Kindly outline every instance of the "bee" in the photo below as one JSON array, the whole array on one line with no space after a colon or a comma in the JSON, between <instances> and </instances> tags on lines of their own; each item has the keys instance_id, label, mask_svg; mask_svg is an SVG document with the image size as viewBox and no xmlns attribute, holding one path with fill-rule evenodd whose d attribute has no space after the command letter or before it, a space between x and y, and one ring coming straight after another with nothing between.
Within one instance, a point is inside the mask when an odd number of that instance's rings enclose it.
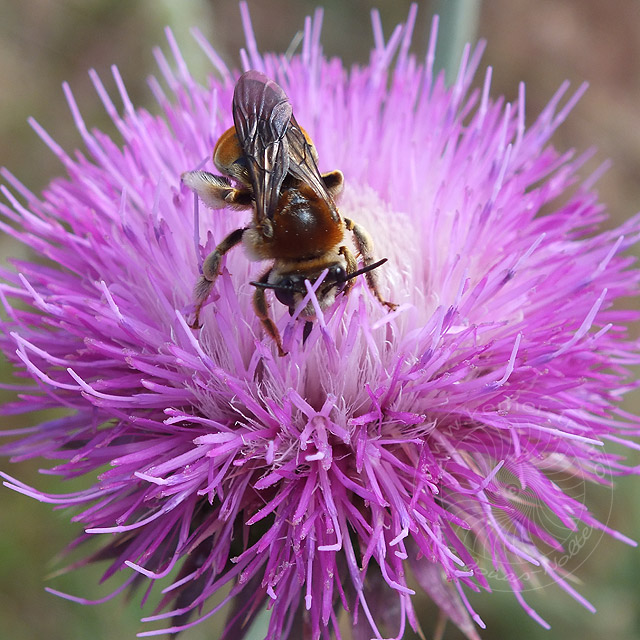
<instances>
[{"instance_id":1,"label":"bee","mask_svg":"<svg viewBox=\"0 0 640 640\"><path fill-rule=\"evenodd\" d=\"M267 334L275 341L280 356L286 355L278 329L271 317L266 292L270 288L279 302L288 307L291 315L308 293L304 280L314 283L326 269L326 276L315 293L321 310L330 307L339 293L348 294L356 276L364 274L369 287L380 303L393 310L396 305L383 299L379 291L375 269L387 260L374 261L372 240L364 228L350 219L340 215L334 200L343 189L344 175L338 170L320 175L317 165L318 157L314 145L294 117L291 104L284 90L262 73L252 70L242 74L235 87L232 106L234 126L222 134L214 149L213 161L222 176L203 171L189 171L182 175L182 182L193 190L205 204L213 208L253 209L253 217L249 226L238 228L225 237L204 260L201 275L195 286L195 319L191 327L200 328L200 313L218 277L222 257L241 242L252 261L271 260L272 264L254 285L253 307ZM304 340L309 335L315 313L310 302L300 315L307 320L304 330ZM344 242L347 230L353 234L354 244L362 259L363 267L358 269L356 258Z\"/></svg>"}]
</instances>

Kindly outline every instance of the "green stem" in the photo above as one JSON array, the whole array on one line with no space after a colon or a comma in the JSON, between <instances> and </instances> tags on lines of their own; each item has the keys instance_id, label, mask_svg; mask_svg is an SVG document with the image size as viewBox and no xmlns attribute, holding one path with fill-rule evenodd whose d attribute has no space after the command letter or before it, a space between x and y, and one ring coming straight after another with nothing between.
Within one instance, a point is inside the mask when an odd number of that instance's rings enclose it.
<instances>
[{"instance_id":1,"label":"green stem","mask_svg":"<svg viewBox=\"0 0 640 640\"><path fill-rule=\"evenodd\" d=\"M435 67L436 72L444 69L446 81L448 85L452 84L456 78L461 57L464 46L467 42L472 42L476 39L481 0L433 0L433 13L440 16L436 54Z\"/></svg>"},{"instance_id":2,"label":"green stem","mask_svg":"<svg viewBox=\"0 0 640 640\"><path fill-rule=\"evenodd\" d=\"M265 608L255 619L248 632L245 637L245 640L263 640L267 635L271 613Z\"/></svg>"}]
</instances>

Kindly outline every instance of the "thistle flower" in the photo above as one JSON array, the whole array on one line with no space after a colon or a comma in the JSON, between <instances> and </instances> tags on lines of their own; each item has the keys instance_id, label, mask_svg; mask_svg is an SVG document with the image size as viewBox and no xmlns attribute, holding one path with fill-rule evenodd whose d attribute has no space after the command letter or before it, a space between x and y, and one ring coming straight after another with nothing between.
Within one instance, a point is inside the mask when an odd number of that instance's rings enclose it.
<instances>
[{"instance_id":1,"label":"thistle flower","mask_svg":"<svg viewBox=\"0 0 640 640\"><path fill-rule=\"evenodd\" d=\"M113 592L140 585L162 592L154 628L141 637L179 631L210 617L230 602L224 638L241 637L264 605L271 609L267 639L339 637L338 617L347 610L355 638L403 637L406 625L418 628L409 573L470 640L483 625L467 595L489 589L488 572L499 574L531 616L546 624L523 598L527 583L547 577L588 608L558 561L565 535L584 525L631 542L596 519L575 495L563 491L560 478L600 483L635 470L602 446L612 442L634 447L638 420L619 409L620 396L632 387L628 366L640 360L626 327L638 316L617 301L636 293L639 273L622 253L639 238L640 216L611 231L601 230L607 214L591 188L597 175L580 182L576 175L588 156L554 151L549 140L583 90L562 104L564 85L530 127L525 127L524 88L513 105L490 99L490 69L479 91L471 87L482 49L466 50L453 87L433 72L435 25L425 62L408 54L416 7L386 43L377 20L370 64L346 71L338 59L324 60L319 39L320 13L306 23L302 53L291 58L259 54L243 4L247 44L241 66L262 71L286 89L296 117L315 141L322 170L342 169L347 185L338 206L372 231L379 256L390 259L379 275L384 296L400 304L391 314L382 309L362 282L317 318L305 342L302 323L279 305L272 308L288 354L280 358L250 305L256 268L239 249L226 256L210 302L202 309L200 331L187 325L200 264L218 241L241 223L238 212L199 210L193 195L179 180L183 171L212 168L207 160L218 137L232 124L230 106L235 77L201 36L196 35L215 72L206 88L194 82L169 32L174 65L158 54L168 93L152 78L160 116L133 108L117 70L113 71L124 107L122 115L93 71L90 77L124 141L121 145L85 125L68 87L64 89L87 152L68 156L36 122L34 128L66 167L67 177L54 180L39 198L6 170L2 230L42 258L4 271L1 348L27 382L4 415L64 407L66 414L21 432L1 450L17 461L40 456L58 461L49 474L87 478L87 488L67 495L49 495L4 474L7 486L38 500L75 509L73 519L84 527L76 543L99 536L104 546L84 562L107 561L104 579L126 575ZM222 604L208 603L220 591Z\"/></svg>"}]
</instances>

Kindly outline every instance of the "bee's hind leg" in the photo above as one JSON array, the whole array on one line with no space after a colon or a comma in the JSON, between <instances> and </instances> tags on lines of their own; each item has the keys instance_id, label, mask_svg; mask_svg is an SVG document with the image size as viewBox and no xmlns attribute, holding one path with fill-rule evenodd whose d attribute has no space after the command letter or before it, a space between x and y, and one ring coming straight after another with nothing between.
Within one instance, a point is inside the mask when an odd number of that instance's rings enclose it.
<instances>
[{"instance_id":1,"label":"bee's hind leg","mask_svg":"<svg viewBox=\"0 0 640 640\"><path fill-rule=\"evenodd\" d=\"M190 326L195 329L200 327L199 315L202 307L206 301L219 274L220 263L223 256L231 249L241 242L244 233L247 228L240 228L233 231L218 244L214 251L209 254L205 259L202 269L202 274L199 278L194 288L195 310L195 317L194 321Z\"/></svg>"}]
</instances>

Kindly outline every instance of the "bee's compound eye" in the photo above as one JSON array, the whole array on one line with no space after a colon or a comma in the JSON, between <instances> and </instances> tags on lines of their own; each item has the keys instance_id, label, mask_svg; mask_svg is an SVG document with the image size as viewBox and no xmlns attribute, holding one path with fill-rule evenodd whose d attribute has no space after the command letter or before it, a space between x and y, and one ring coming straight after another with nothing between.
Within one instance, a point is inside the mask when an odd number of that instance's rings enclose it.
<instances>
[{"instance_id":1,"label":"bee's compound eye","mask_svg":"<svg viewBox=\"0 0 640 640\"><path fill-rule=\"evenodd\" d=\"M327 279L331 284L331 286L335 286L338 292L343 291L347 278L347 274L345 268L338 265L331 268Z\"/></svg>"},{"instance_id":2,"label":"bee's compound eye","mask_svg":"<svg viewBox=\"0 0 640 640\"><path fill-rule=\"evenodd\" d=\"M275 295L278 301L284 305L290 307L294 307L296 302L295 298L297 281L293 278L289 277L283 277L277 284L277 288L274 289Z\"/></svg>"},{"instance_id":3,"label":"bee's compound eye","mask_svg":"<svg viewBox=\"0 0 640 640\"><path fill-rule=\"evenodd\" d=\"M332 270L333 279L338 283L343 283L346 279L346 270L341 266L335 266Z\"/></svg>"}]
</instances>

